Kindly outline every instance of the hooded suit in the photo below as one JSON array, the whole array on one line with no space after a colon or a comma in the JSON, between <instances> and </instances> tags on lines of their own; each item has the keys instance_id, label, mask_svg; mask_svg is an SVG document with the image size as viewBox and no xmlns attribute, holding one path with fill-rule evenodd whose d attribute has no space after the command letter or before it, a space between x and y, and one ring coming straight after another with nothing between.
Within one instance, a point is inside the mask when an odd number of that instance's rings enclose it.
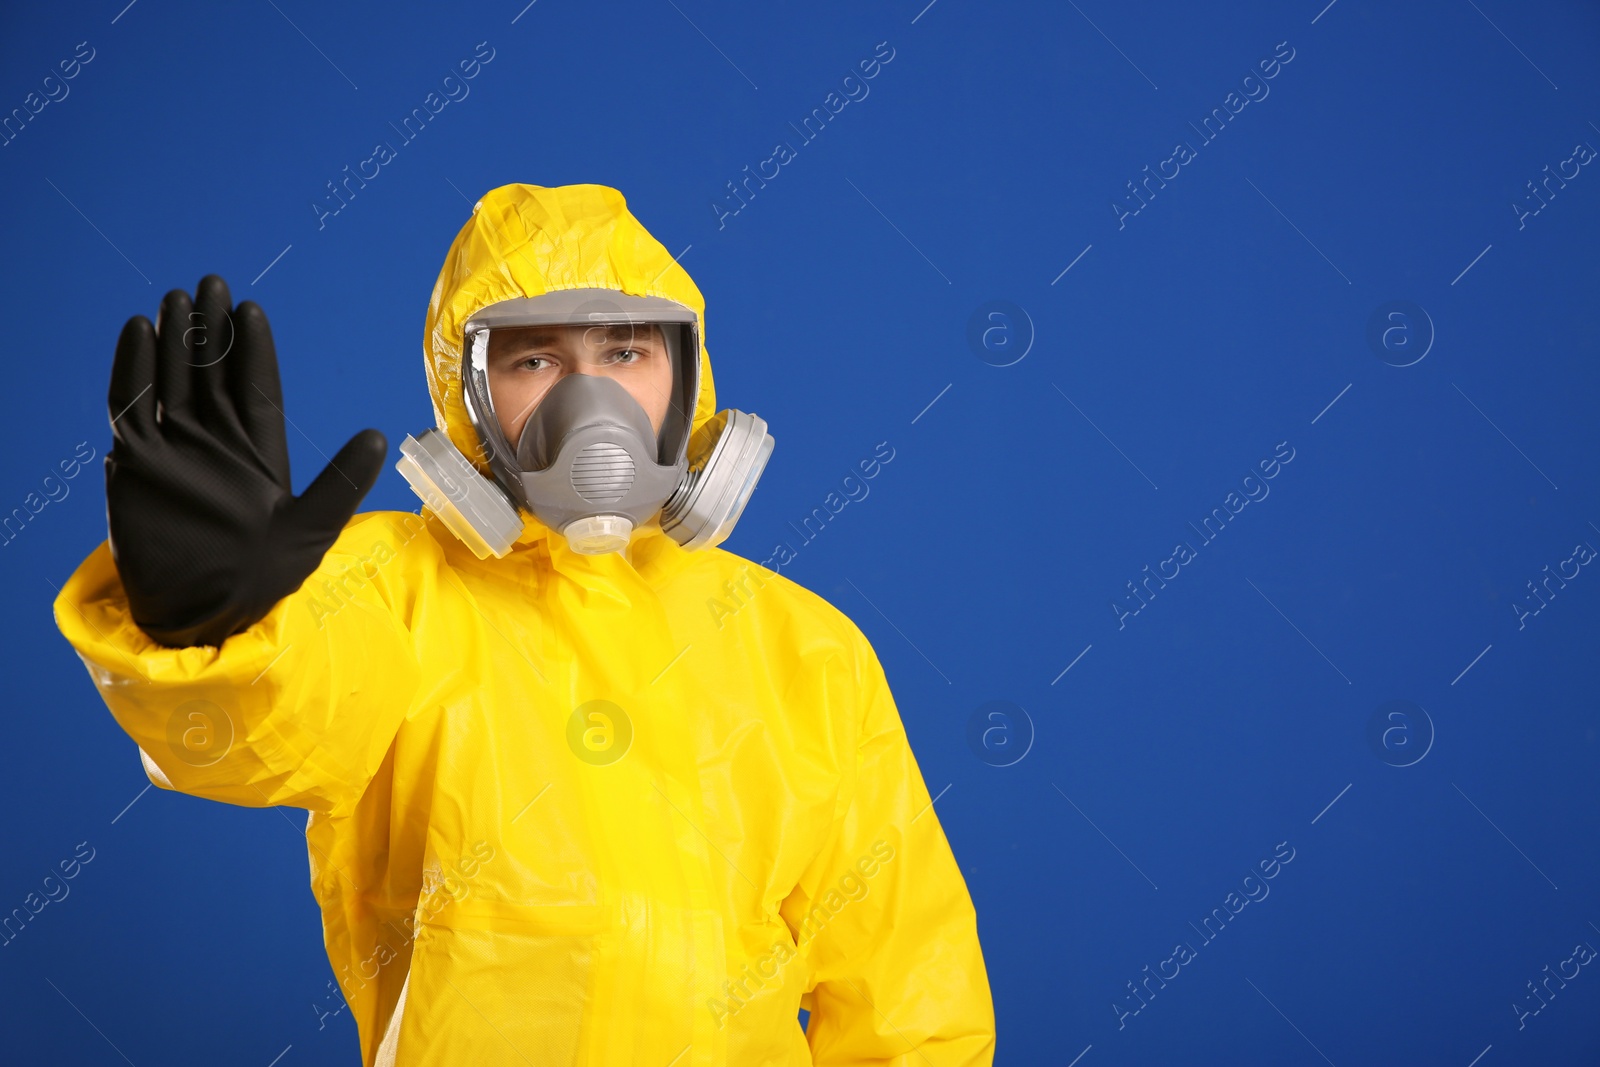
<instances>
[{"instance_id":1,"label":"hooded suit","mask_svg":"<svg viewBox=\"0 0 1600 1067\"><path fill-rule=\"evenodd\" d=\"M721 548L687 552L651 522L636 530L628 552L586 557L531 517L509 555L479 560L427 511L356 514L311 577L255 624L215 647L163 648L135 625L108 545L102 543L72 575L55 603L55 616L156 785L228 803L306 807L310 870L330 961L359 1028L364 1065L442 1065L981 1065L993 1061L994 1017L973 907L912 752L877 656L856 625L818 596ZM483 455L461 399L462 324L491 302L589 286L675 299L701 316L699 428L717 411L699 289L609 187L510 185L487 193L453 242L429 302L424 343L427 379L439 425L469 458Z\"/></svg>"}]
</instances>

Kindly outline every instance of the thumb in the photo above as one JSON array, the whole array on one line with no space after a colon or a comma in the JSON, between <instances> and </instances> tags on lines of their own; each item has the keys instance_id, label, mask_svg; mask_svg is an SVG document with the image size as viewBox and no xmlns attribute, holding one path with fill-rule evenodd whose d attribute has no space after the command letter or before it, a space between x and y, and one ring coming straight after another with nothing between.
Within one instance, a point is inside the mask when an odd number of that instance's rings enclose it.
<instances>
[{"instance_id":1,"label":"thumb","mask_svg":"<svg viewBox=\"0 0 1600 1067\"><path fill-rule=\"evenodd\" d=\"M366 429L352 437L292 505L294 521L302 530L338 534L378 478L387 454L386 437L377 429Z\"/></svg>"}]
</instances>

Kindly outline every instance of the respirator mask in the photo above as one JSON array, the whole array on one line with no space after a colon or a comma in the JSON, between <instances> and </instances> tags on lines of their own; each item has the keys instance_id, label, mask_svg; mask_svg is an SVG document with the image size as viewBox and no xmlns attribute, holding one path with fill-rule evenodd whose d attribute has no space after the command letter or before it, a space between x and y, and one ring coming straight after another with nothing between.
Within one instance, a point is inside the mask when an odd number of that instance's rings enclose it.
<instances>
[{"instance_id":1,"label":"respirator mask","mask_svg":"<svg viewBox=\"0 0 1600 1067\"><path fill-rule=\"evenodd\" d=\"M713 547L726 539L746 505L775 445L764 421L757 416L733 410L722 410L695 434L692 424L701 385L699 324L694 309L665 298L635 296L608 289L572 289L498 302L483 309L466 321L460 371L464 403L494 480L486 479L439 428L404 440L397 468L426 504L479 558L505 556L524 529L519 507L531 513L581 554L596 555L625 549L635 529L659 517L660 528L686 549ZM569 367L536 400L514 443L502 430L501 415L520 415L497 408L490 386L490 336L513 330L510 345L554 327L582 327L579 348L600 357L581 372ZM619 360L629 352L637 359L666 359L671 367L665 415L657 433L647 411L621 382Z\"/></svg>"}]
</instances>

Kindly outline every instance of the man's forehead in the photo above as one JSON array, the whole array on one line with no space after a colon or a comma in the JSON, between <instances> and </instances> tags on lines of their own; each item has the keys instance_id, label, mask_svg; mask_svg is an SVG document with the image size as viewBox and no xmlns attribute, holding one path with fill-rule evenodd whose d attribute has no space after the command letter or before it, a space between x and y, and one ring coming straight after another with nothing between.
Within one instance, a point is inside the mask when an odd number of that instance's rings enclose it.
<instances>
[{"instance_id":1,"label":"man's forehead","mask_svg":"<svg viewBox=\"0 0 1600 1067\"><path fill-rule=\"evenodd\" d=\"M491 330L491 339L501 337L519 344L540 344L557 342L580 332L589 340L598 340L598 334L590 335L588 331L604 331L605 340L626 340L655 338L660 336L660 327L653 323L632 323L590 324L578 323L562 325L545 325L505 328Z\"/></svg>"},{"instance_id":2,"label":"man's forehead","mask_svg":"<svg viewBox=\"0 0 1600 1067\"><path fill-rule=\"evenodd\" d=\"M563 341L572 341L580 336L591 345L604 341L650 341L661 338L661 327L653 323L597 323L591 326L586 323L570 323L560 326L506 326L490 332L490 340L522 346L537 346L541 344L559 344Z\"/></svg>"}]
</instances>

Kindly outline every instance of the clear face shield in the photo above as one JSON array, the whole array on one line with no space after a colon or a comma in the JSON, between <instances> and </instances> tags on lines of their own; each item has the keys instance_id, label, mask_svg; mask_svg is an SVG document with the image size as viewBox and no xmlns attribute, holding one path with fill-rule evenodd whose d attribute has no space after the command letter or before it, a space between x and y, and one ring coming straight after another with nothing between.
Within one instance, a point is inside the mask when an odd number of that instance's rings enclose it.
<instances>
[{"instance_id":1,"label":"clear face shield","mask_svg":"<svg viewBox=\"0 0 1600 1067\"><path fill-rule=\"evenodd\" d=\"M582 288L505 301L483 309L467 321L461 371L465 404L495 481L490 484L437 429L403 442L398 467L432 510L481 558L504 555L522 531L519 507L535 515L582 554L596 554L624 549L636 528L659 517L661 528L686 548L713 547L728 536L747 502L774 446L763 419L739 411L722 411L697 434L690 434L699 393L699 329L694 310L664 298L632 296L611 290Z\"/></svg>"}]
</instances>

